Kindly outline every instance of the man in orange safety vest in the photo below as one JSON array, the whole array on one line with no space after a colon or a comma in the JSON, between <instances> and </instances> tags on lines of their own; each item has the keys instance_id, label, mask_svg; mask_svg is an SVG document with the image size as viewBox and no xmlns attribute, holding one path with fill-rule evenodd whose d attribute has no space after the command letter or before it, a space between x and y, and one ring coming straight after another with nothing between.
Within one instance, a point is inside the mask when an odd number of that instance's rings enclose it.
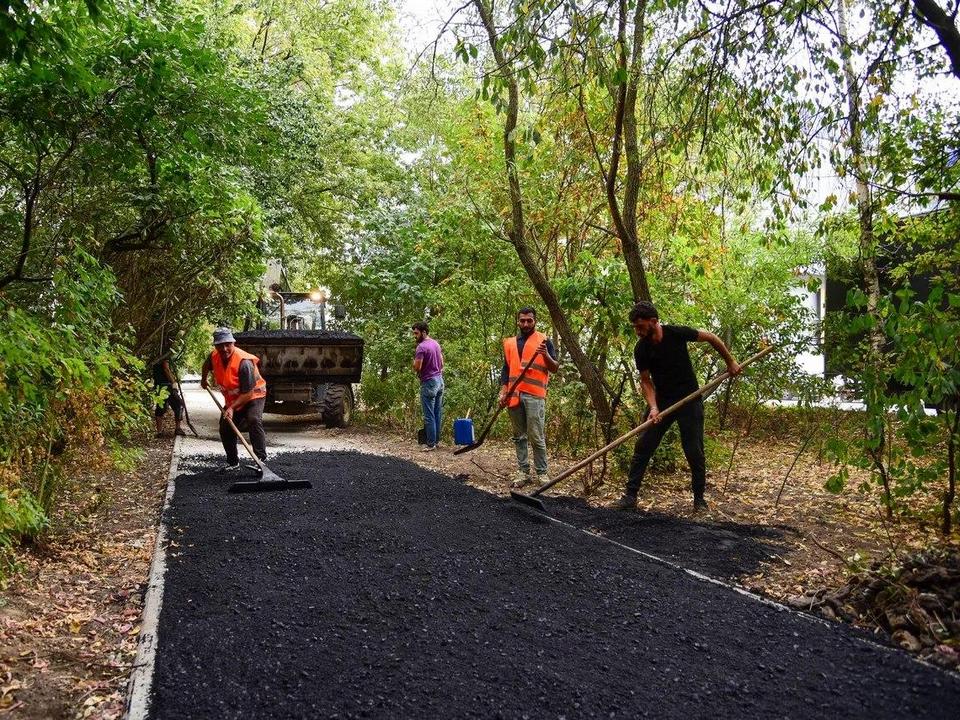
<instances>
[{"instance_id":1,"label":"man in orange safety vest","mask_svg":"<svg viewBox=\"0 0 960 720\"><path fill-rule=\"evenodd\" d=\"M237 445L237 436L226 419L231 418L240 431L248 430L251 444L257 456L262 460L266 460L266 440L263 425L263 413L266 396L266 383L259 371L259 358L236 347L234 337L230 328L217 328L213 335L214 349L203 365L201 387L208 388L208 374L212 371L215 382L224 396L223 411L219 426L219 433L227 458L227 464L222 470L226 472L236 471L240 468Z\"/></svg>"},{"instance_id":2,"label":"man in orange safety vest","mask_svg":"<svg viewBox=\"0 0 960 720\"><path fill-rule=\"evenodd\" d=\"M517 316L518 336L503 339L504 361L501 377L500 405L507 408L512 424L518 467L512 486L519 489L531 481L528 445L533 445L534 465L537 481L541 484L549 481L545 437L545 402L550 373L556 372L559 368L553 343L545 334L536 331L536 310L530 306L519 309ZM525 367L526 371L513 391L509 392Z\"/></svg>"}]
</instances>

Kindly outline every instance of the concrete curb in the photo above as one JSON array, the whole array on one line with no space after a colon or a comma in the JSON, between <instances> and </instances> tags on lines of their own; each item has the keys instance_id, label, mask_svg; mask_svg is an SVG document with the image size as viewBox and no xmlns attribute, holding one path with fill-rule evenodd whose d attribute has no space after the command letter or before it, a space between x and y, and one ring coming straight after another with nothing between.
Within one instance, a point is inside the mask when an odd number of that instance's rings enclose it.
<instances>
[{"instance_id":1,"label":"concrete curb","mask_svg":"<svg viewBox=\"0 0 960 720\"><path fill-rule=\"evenodd\" d=\"M159 520L154 551L144 601L140 634L138 640L138 649L129 681L124 718L128 720L146 720L149 710L153 673L158 640L157 636L159 617L162 604L166 559L167 531L163 517L170 505L175 489L175 479L178 473L181 437L177 436L175 440L164 501Z\"/></svg>"}]
</instances>

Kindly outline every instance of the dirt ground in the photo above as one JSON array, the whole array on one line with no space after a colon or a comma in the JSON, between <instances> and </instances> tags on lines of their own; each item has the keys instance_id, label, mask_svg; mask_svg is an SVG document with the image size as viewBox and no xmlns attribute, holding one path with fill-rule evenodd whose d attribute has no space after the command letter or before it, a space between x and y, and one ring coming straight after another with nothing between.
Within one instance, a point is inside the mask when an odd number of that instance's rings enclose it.
<instances>
[{"instance_id":1,"label":"dirt ground","mask_svg":"<svg viewBox=\"0 0 960 720\"><path fill-rule=\"evenodd\" d=\"M119 718L123 711L127 681L135 656L145 584L154 547L156 528L167 482L172 448L172 438L149 439L141 461L133 472L105 472L75 477L66 484L51 524L52 531L38 546L24 549L19 555L20 571L0 596L0 717L34 720L68 718Z\"/></svg>"},{"instance_id":2,"label":"dirt ground","mask_svg":"<svg viewBox=\"0 0 960 720\"><path fill-rule=\"evenodd\" d=\"M127 679L135 653L140 611L169 466L171 438L147 442L144 459L134 472L95 474L75 481L52 524L54 531L40 546L22 550L20 571L0 597L0 716L33 720L43 718L118 718L122 712ZM814 589L841 586L850 574L878 560L890 561L929 544L945 545L933 522L906 518L884 519L877 494L863 495L852 487L837 497L822 488L832 469L812 449L802 454L789 475L779 505L776 496L798 449L795 442L785 440L743 440L728 475L725 465L708 471L709 514L696 519L728 526L777 526L782 540L768 558L734 581L755 592L781 601ZM348 438L366 450L406 459L448 475L461 476L474 487L505 496L514 467L512 444L491 440L472 452L455 457L449 444L434 452L423 452L412 438L378 428L358 427L335 431L321 430L317 432ZM650 472L641 494L641 510L693 519L688 476L683 462L675 472ZM607 483L585 499L591 505L604 505L619 496L621 479ZM582 498L585 475L577 475L548 494ZM568 465L572 458L551 458L553 473ZM732 445L737 433L731 431L716 441Z\"/></svg>"}]
</instances>

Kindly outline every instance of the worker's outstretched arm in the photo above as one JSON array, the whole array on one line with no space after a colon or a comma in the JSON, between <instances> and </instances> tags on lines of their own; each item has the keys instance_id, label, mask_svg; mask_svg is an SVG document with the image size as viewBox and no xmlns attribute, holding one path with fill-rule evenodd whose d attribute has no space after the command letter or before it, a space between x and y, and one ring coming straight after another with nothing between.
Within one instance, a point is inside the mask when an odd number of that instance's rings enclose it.
<instances>
[{"instance_id":1,"label":"worker's outstretched arm","mask_svg":"<svg viewBox=\"0 0 960 720\"><path fill-rule=\"evenodd\" d=\"M724 360L727 366L727 371L734 376L738 375L741 371L740 365L736 361L723 341L716 335L708 331L698 330L698 341L708 342L719 353Z\"/></svg>"},{"instance_id":2,"label":"worker's outstretched arm","mask_svg":"<svg viewBox=\"0 0 960 720\"><path fill-rule=\"evenodd\" d=\"M659 417L660 411L657 403L655 389L651 376L648 370L642 370L640 374L641 388L648 405L649 409L648 419L655 423L659 422Z\"/></svg>"}]
</instances>

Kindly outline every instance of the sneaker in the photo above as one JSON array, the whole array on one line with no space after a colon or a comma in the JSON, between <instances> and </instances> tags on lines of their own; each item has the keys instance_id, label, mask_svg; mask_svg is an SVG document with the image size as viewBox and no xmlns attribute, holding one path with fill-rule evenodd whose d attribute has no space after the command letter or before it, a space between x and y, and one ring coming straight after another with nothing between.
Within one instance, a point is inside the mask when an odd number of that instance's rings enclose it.
<instances>
[{"instance_id":1,"label":"sneaker","mask_svg":"<svg viewBox=\"0 0 960 720\"><path fill-rule=\"evenodd\" d=\"M709 509L709 505L702 496L694 497L694 508L695 512L708 511Z\"/></svg>"},{"instance_id":2,"label":"sneaker","mask_svg":"<svg viewBox=\"0 0 960 720\"><path fill-rule=\"evenodd\" d=\"M529 474L519 470L515 474L513 482L511 484L511 489L519 489L525 486L531 482Z\"/></svg>"},{"instance_id":3,"label":"sneaker","mask_svg":"<svg viewBox=\"0 0 960 720\"><path fill-rule=\"evenodd\" d=\"M427 445L422 448L421 447L421 452L429 452L434 451L437 449L437 445Z\"/></svg>"},{"instance_id":4,"label":"sneaker","mask_svg":"<svg viewBox=\"0 0 960 720\"><path fill-rule=\"evenodd\" d=\"M232 473L240 470L241 466L239 462L235 462L237 463L223 465L220 469L220 473Z\"/></svg>"},{"instance_id":5,"label":"sneaker","mask_svg":"<svg viewBox=\"0 0 960 720\"><path fill-rule=\"evenodd\" d=\"M537 473L537 480L538 486L542 487L544 485L550 482L551 479L547 472L542 473Z\"/></svg>"},{"instance_id":6,"label":"sneaker","mask_svg":"<svg viewBox=\"0 0 960 720\"><path fill-rule=\"evenodd\" d=\"M621 498L613 503L610 507L617 510L635 510L637 506L637 496L625 493Z\"/></svg>"}]
</instances>

